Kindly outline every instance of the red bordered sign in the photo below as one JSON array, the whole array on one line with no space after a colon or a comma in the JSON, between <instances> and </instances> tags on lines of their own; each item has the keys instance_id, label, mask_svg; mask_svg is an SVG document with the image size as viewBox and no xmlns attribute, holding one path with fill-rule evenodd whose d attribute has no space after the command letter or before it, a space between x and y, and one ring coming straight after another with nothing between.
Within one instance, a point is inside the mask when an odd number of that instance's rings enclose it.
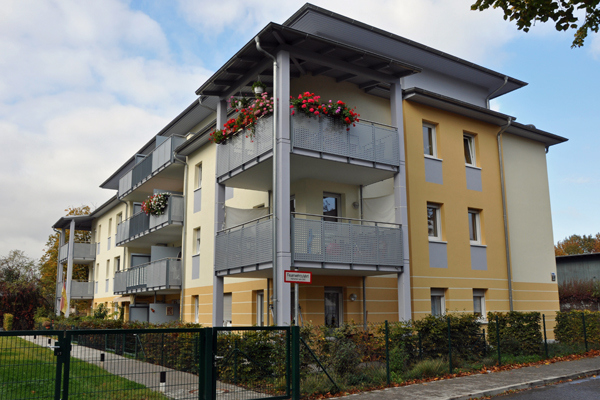
<instances>
[{"instance_id":1,"label":"red bordered sign","mask_svg":"<svg viewBox=\"0 0 600 400\"><path fill-rule=\"evenodd\" d=\"M292 283L311 284L312 282L312 272L301 271L297 271L285 270L284 273L284 281L288 283Z\"/></svg>"}]
</instances>

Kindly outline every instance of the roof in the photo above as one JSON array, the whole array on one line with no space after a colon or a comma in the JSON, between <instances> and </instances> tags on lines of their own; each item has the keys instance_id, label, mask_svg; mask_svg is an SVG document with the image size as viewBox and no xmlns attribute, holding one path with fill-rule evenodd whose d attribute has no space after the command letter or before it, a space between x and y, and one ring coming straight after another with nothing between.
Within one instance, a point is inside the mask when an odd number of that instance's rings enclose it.
<instances>
[{"instance_id":1,"label":"roof","mask_svg":"<svg viewBox=\"0 0 600 400\"><path fill-rule=\"evenodd\" d=\"M282 25L313 33L323 37L336 38L341 41L346 41L385 56L394 56L407 63L418 63L419 67L436 71L443 74L457 77L488 89L488 94L494 94L491 98L495 98L527 85L527 83L508 76L507 84L497 91L493 93L504 81L506 75L454 56L400 36L308 3L307 3Z\"/></svg>"},{"instance_id":2,"label":"roof","mask_svg":"<svg viewBox=\"0 0 600 400\"><path fill-rule=\"evenodd\" d=\"M101 216L112 208L119 203L117 195L115 195L101 205L88 215L74 215L61 217L52 227L54 229L69 229L71 221L74 220L76 224L76 230L91 230L92 226L93 220Z\"/></svg>"},{"instance_id":3,"label":"roof","mask_svg":"<svg viewBox=\"0 0 600 400\"><path fill-rule=\"evenodd\" d=\"M500 126L505 125L510 117L513 121L506 132L512 134L544 143L545 146L550 146L568 141L568 139L536 128L532 125L525 125L520 123L514 122L516 118L511 116L442 95L419 88L409 88L403 92L404 99L447 111L492 124Z\"/></svg>"},{"instance_id":4,"label":"roof","mask_svg":"<svg viewBox=\"0 0 600 400\"><path fill-rule=\"evenodd\" d=\"M600 253L586 253L584 254L565 255L563 256L556 256L556 259L557 263L561 262L582 261L584 260L582 259L596 259L600 260Z\"/></svg>"}]
</instances>

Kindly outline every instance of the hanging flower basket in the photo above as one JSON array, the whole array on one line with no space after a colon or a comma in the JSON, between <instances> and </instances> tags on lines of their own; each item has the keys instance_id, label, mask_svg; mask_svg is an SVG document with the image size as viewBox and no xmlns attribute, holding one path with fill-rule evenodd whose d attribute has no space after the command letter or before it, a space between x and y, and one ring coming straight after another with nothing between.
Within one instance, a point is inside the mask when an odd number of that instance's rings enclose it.
<instances>
[{"instance_id":1,"label":"hanging flower basket","mask_svg":"<svg viewBox=\"0 0 600 400\"><path fill-rule=\"evenodd\" d=\"M148 197L148 199L143 202L141 206L142 211L147 215L159 216L164 214L167 206L170 195L169 193L160 193Z\"/></svg>"},{"instance_id":2,"label":"hanging flower basket","mask_svg":"<svg viewBox=\"0 0 600 400\"><path fill-rule=\"evenodd\" d=\"M261 95L267 90L267 86L263 83L259 81L253 83L252 88L253 94L254 92L257 98Z\"/></svg>"}]
</instances>

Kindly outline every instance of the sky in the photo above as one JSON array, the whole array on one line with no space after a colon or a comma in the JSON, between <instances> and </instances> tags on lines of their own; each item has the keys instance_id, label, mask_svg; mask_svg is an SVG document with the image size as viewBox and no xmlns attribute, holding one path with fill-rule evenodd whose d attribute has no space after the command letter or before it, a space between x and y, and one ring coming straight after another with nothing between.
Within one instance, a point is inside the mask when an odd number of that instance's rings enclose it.
<instances>
[{"instance_id":1,"label":"sky","mask_svg":"<svg viewBox=\"0 0 600 400\"><path fill-rule=\"evenodd\" d=\"M0 216L0 258L15 248L38 260L54 224L69 207L88 205L94 210L115 194L98 186L197 97L193 92L268 22L282 23L305 3L297 1L271 0L211 0L144 1L4 0L0 21L0 183L3 207ZM599 151L600 137L595 120L600 109L596 94L600 92L600 34L590 34L583 48L570 49L573 32L556 32L552 24L536 24L529 33L520 32L496 10L470 11L471 0L348 0L341 2L315 0L311 3L530 83L525 87L492 101L492 109L517 117L517 121L569 138L569 142L551 147L547 157L555 242L573 234L594 234L600 231L600 212L594 211L600 197Z\"/></svg>"}]
</instances>

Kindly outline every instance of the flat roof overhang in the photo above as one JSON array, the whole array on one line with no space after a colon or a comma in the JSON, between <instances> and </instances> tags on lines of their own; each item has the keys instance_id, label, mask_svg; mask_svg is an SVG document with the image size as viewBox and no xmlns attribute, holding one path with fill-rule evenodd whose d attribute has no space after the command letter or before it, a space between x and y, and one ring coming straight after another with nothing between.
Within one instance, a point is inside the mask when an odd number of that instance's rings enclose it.
<instances>
[{"instance_id":1,"label":"flat roof overhang","mask_svg":"<svg viewBox=\"0 0 600 400\"><path fill-rule=\"evenodd\" d=\"M346 81L354 83L370 94L389 98L389 85L400 78L420 72L421 68L396 59L294 29L271 22L255 36L259 37L261 48L274 55L281 51L288 51L290 55L290 75L295 78L308 73L315 75L323 75L333 78L338 82ZM223 100L235 94L251 95L251 84L259 76L271 92L273 81L273 61L257 49L253 38L196 91L196 95L217 97Z\"/></svg>"}]
</instances>

